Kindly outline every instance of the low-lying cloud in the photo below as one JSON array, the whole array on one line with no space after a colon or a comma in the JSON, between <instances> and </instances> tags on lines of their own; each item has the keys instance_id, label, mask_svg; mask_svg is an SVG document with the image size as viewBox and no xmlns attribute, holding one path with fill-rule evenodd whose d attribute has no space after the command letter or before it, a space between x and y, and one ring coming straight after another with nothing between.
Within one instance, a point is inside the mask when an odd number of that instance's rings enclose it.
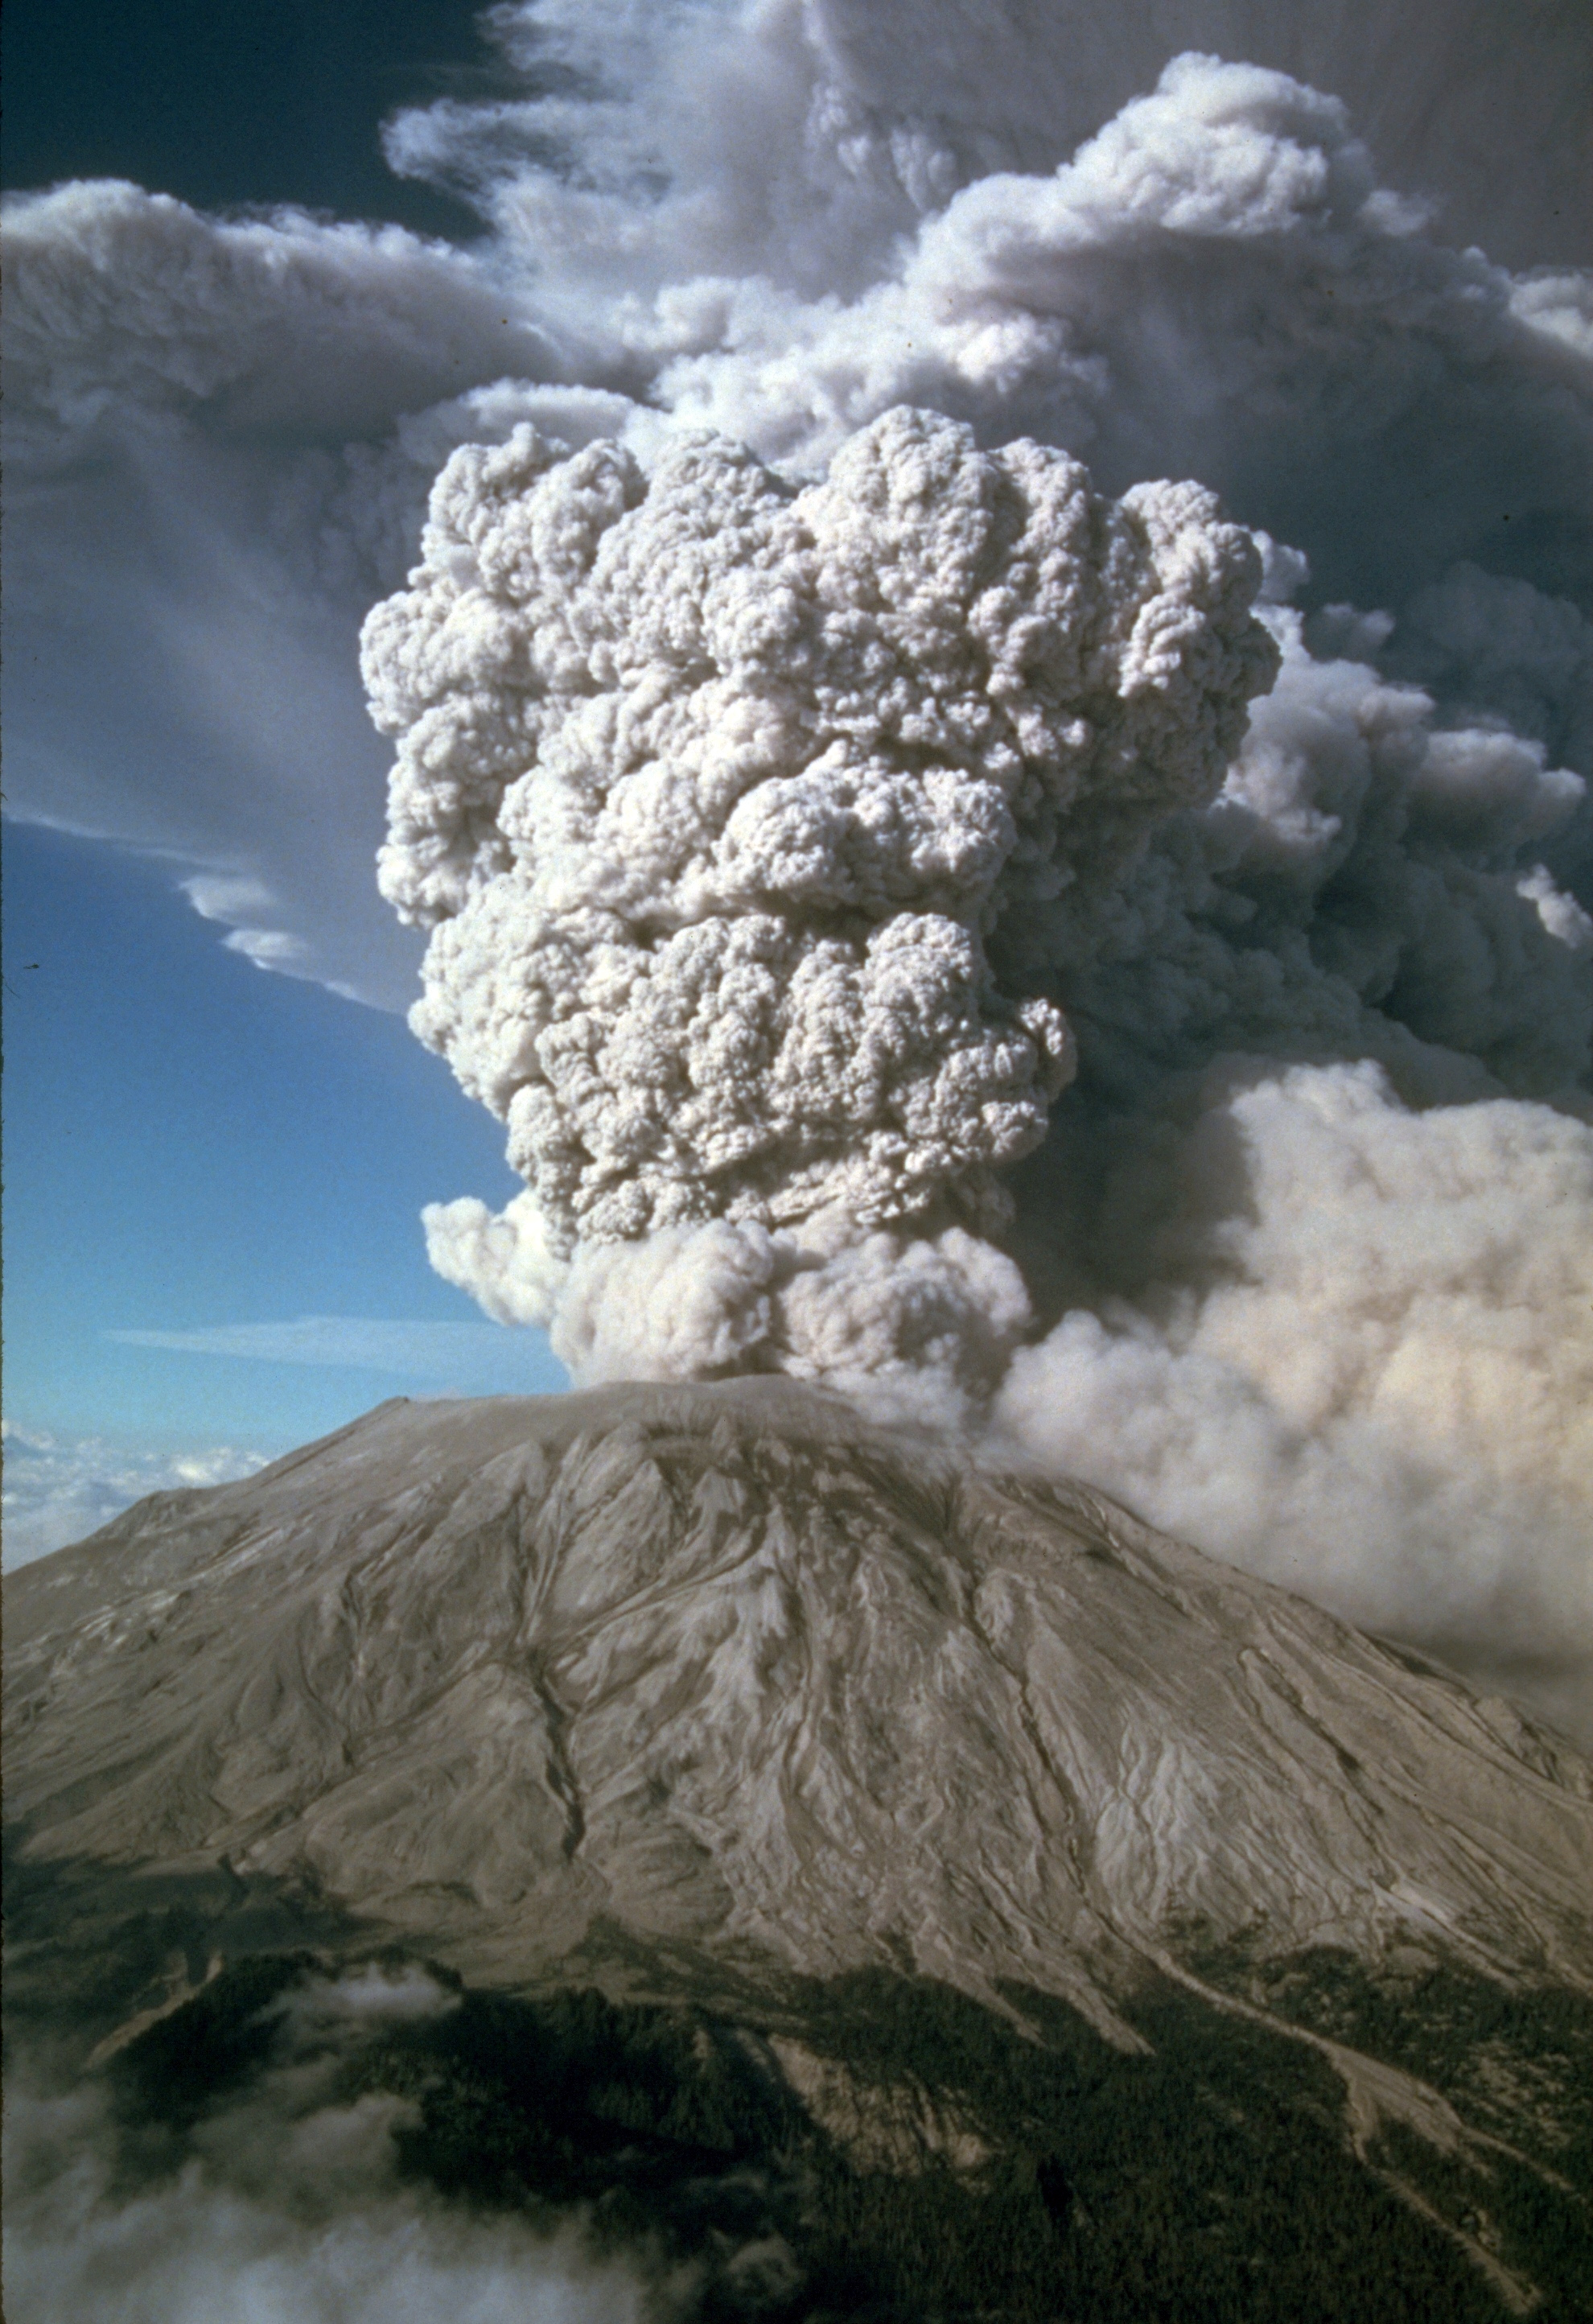
<instances>
[{"instance_id":1,"label":"low-lying cloud","mask_svg":"<svg viewBox=\"0 0 1593 2324\"><path fill-rule=\"evenodd\" d=\"M207 1488L252 1475L269 1463L270 1453L231 1447L203 1446L173 1453L111 1443L98 1438L69 1436L23 1427L9 1420L0 1424L4 1435L4 1487L0 1526L6 1571L92 1534L135 1500L155 1492Z\"/></svg>"},{"instance_id":2,"label":"low-lying cloud","mask_svg":"<svg viewBox=\"0 0 1593 2324\"><path fill-rule=\"evenodd\" d=\"M263 2014L275 2020L275 2040L265 2067L242 2084L207 2091L197 2119L175 2134L129 2111L103 2080L52 2087L24 2061L15 2073L6 2103L5 2263L7 2311L20 2324L207 2324L245 2315L253 2324L433 2324L440 2313L466 2324L639 2324L649 2308L640 2264L593 2256L575 2214L551 2234L511 2211L483 2215L401 2178L394 2133L416 2116L413 2102L388 2094L339 2095L338 2074L382 2026L447 2012L454 1998L417 1969L308 1978Z\"/></svg>"}]
</instances>

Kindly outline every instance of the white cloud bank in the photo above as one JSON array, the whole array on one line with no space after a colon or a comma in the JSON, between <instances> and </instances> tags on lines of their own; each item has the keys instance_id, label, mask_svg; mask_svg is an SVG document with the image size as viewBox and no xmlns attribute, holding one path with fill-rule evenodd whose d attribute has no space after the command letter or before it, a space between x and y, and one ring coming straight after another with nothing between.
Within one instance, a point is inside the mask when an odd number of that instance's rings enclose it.
<instances>
[{"instance_id":1,"label":"white cloud bank","mask_svg":"<svg viewBox=\"0 0 1593 2324\"><path fill-rule=\"evenodd\" d=\"M0 1535L6 1571L89 1536L134 1501L154 1492L209 1487L254 1474L275 1455L237 1448L208 1446L177 1453L153 1452L91 1438L58 1435L0 1422L4 1441L4 1487L0 1493Z\"/></svg>"},{"instance_id":2,"label":"white cloud bank","mask_svg":"<svg viewBox=\"0 0 1593 2324\"><path fill-rule=\"evenodd\" d=\"M312 1315L282 1322L221 1325L190 1331L120 1330L104 1335L119 1344L178 1355L360 1370L390 1377L395 1392L430 1396L556 1394L568 1383L540 1341L487 1323ZM147 1494L223 1484L255 1473L282 1452L204 1445L175 1452L35 1429L8 1419L0 1425L4 1438L4 1486L0 1492L0 1532L5 1571L86 1537Z\"/></svg>"}]
</instances>

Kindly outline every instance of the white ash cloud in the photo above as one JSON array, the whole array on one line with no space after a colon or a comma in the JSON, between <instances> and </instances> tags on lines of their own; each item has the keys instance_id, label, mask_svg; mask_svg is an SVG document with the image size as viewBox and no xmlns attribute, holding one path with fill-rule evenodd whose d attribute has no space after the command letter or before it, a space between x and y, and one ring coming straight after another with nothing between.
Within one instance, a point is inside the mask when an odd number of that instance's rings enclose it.
<instances>
[{"instance_id":1,"label":"white ash cloud","mask_svg":"<svg viewBox=\"0 0 1593 2324\"><path fill-rule=\"evenodd\" d=\"M1370 1062L1311 1065L1255 1060L1216 1066L1181 1104L1139 1122L1098 1179L1089 1250L1096 1296L1070 1303L1048 1337L1014 1356L995 1409L997 1437L1113 1490L1154 1522L1377 1629L1392 1630L1531 1698L1586 1737L1593 1579L1588 1551L1593 1422L1593 1132L1543 1106L1502 1098L1415 1111L1399 1102L1383 1068Z\"/></svg>"},{"instance_id":2,"label":"white ash cloud","mask_svg":"<svg viewBox=\"0 0 1593 2324\"><path fill-rule=\"evenodd\" d=\"M434 1259L468 1288L479 1251L492 1304L539 1322L548 1268L589 1248L720 1220L752 1231L713 1251L739 1322L668 1367L700 1372L784 1351L808 1369L812 1264L785 1283L810 1220L844 1220L850 1238L905 1221L1000 1219L997 1169L1036 1147L1073 1063L1066 1019L1041 993L1003 994L981 942L1011 916L1120 860L1153 821L1211 797L1276 652L1250 610L1262 561L1199 487L1149 484L1107 503L1074 460L1027 441L985 455L956 423L904 410L853 438L820 483L795 492L745 451L712 438L667 447L649 479L621 447L600 445L562 462L527 428L499 451L456 453L436 485L421 567L366 623L364 665L377 722L400 740L382 885L401 910L434 927L413 1027L509 1124L509 1155L535 1205L492 1225L473 1206L429 1219ZM961 1243L940 1238L935 1272L944 1295L967 1268ZM749 1300L768 1323L767 1351L750 1331Z\"/></svg>"},{"instance_id":3,"label":"white ash cloud","mask_svg":"<svg viewBox=\"0 0 1593 2324\"><path fill-rule=\"evenodd\" d=\"M1536 0L1526 9L1473 0L1419 8L1279 7L1273 0L1132 0L1106 17L1080 0L1004 0L972 12L954 0L918 0L910 15L871 0L695 0L642 13L618 0L513 0L493 13L491 35L528 78L521 98L436 105L398 115L383 134L389 160L401 171L451 185L511 235L545 238L548 265L578 290L593 275L628 288L694 271L757 275L843 295L877 270L896 239L968 183L999 171L1048 172L1156 81L1171 57L1195 50L1274 69L1343 99L1369 141L1386 182L1438 206L1449 243L1479 243L1509 266L1571 265L1588 257L1587 222L1578 208L1589 141L1583 104L1593 38L1574 0Z\"/></svg>"},{"instance_id":4,"label":"white ash cloud","mask_svg":"<svg viewBox=\"0 0 1593 2324\"><path fill-rule=\"evenodd\" d=\"M393 161L471 191L493 231L468 250L287 212L218 220L122 183L75 185L6 202L8 811L170 857L193 899L256 964L395 1009L410 996L418 951L371 896L363 861L379 835L381 769L349 668L359 618L411 558L430 475L458 442L502 440L523 419L568 444L705 419L775 456L821 456L850 428L903 400L954 410L992 443L1027 433L1068 443L1113 493L1148 475L1193 475L1229 495L1236 515L1305 545L1329 593L1386 605L1468 557L1573 595L1588 576L1574 532L1588 485L1574 349L1589 346L1586 286L1577 275L1590 20L1567 0L1503 13L1493 0L1356 12L1238 0L1139 0L1105 18L1068 0L893 9L844 0L712 0L667 10L537 0L493 12L489 32L526 81L520 102L445 103L388 124Z\"/></svg>"},{"instance_id":5,"label":"white ash cloud","mask_svg":"<svg viewBox=\"0 0 1593 2324\"><path fill-rule=\"evenodd\" d=\"M1593 1024L1593 921L1544 858L1585 822L1586 782L1547 746L1577 740L1588 629L1571 605L1463 568L1418 596L1404 625L1342 605L1296 613L1306 559L1229 526L1198 487L1158 486L1105 503L1067 456L1023 442L984 454L965 426L898 410L846 441L821 485L795 486L718 438L665 447L649 473L615 446L562 459L528 429L501 449L458 452L437 482L421 566L366 626L366 670L379 720L400 739L383 888L433 931L414 1028L503 1119L528 1191L498 1217L468 1197L427 1213L433 1263L505 1322L546 1322L577 1379L786 1369L923 1421L990 1426L992 1445L1082 1471L1173 1529L1462 1660L1480 1655L1574 1721L1593 1628L1587 1563L1593 1151L1586 1085ZM1450 688L1449 705L1375 666L1382 650ZM1453 645L1486 624L1492 659Z\"/></svg>"},{"instance_id":6,"label":"white ash cloud","mask_svg":"<svg viewBox=\"0 0 1593 2324\"><path fill-rule=\"evenodd\" d=\"M1381 188L1341 103L1273 71L1189 53L1055 171L982 175L916 226L876 280L853 298L808 297L763 275L668 287L631 327L636 343L665 359L659 385L672 410L792 458L821 459L851 430L898 400L931 404L1003 436L1028 432L1078 451L1110 491L1149 474L1198 475L1254 522L1309 547L1321 586L1336 594L1409 593L1466 556L1517 557L1514 542L1533 534L1545 572L1563 552L1569 577L1586 586L1585 555L1555 541L1589 514L1585 364L1552 324L1561 310L1532 300L1479 251L1454 252L1433 235L1421 212Z\"/></svg>"},{"instance_id":7,"label":"white ash cloud","mask_svg":"<svg viewBox=\"0 0 1593 2324\"><path fill-rule=\"evenodd\" d=\"M1593 1566L1588 1557L1593 1463L1586 1418L1593 1374L1593 1111L1588 1090L1593 921L1548 865L1587 862L1584 779L1552 764L1537 733L1565 740L1578 711L1528 655L1506 692L1538 691L1525 735L1494 723L1441 724L1429 696L1356 660L1312 659L1294 614L1277 609L1284 666L1212 807L1169 817L1124 878L1030 916L1022 961L1054 967L1079 1040L1081 1074L1055 1110L1047 1148L1017 1172L1017 1252L1049 1334L1017 1354L997 1397L996 1429L1048 1462L1078 1469L1170 1529L1321 1599L1351 1619L1411 1637L1593 1734ZM1570 607L1537 599L1535 632L1587 650L1587 629ZM1522 606L1515 590L1458 576L1447 607ZM1371 645L1390 628L1340 618L1305 628Z\"/></svg>"},{"instance_id":8,"label":"white ash cloud","mask_svg":"<svg viewBox=\"0 0 1593 2324\"><path fill-rule=\"evenodd\" d=\"M1011 925L1017 973L1058 971L1097 1081L1128 1093L1229 1048L1269 1055L1371 1055L1386 1061L1413 1101L1484 1095L1493 1087L1579 1106L1584 1102L1593 1013L1588 964L1593 921L1544 859L1570 855L1569 873L1586 878L1586 777L1551 760L1543 743L1468 706L1436 715L1433 697L1335 648L1375 651L1390 623L1332 608L1306 623L1283 604L1264 609L1282 656L1276 686L1253 706L1246 736L1211 807L1166 816L1126 875L1067 892ZM1536 599L1542 613L1589 633L1572 606ZM1544 726L1565 724L1544 696Z\"/></svg>"}]
</instances>

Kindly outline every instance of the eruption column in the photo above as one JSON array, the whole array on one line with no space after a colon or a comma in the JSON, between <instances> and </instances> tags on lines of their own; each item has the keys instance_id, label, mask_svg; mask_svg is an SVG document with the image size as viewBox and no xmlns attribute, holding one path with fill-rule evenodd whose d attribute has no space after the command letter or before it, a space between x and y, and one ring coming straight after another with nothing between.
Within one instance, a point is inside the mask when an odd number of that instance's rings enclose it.
<instances>
[{"instance_id":1,"label":"eruption column","mask_svg":"<svg viewBox=\"0 0 1593 2324\"><path fill-rule=\"evenodd\" d=\"M529 1189L500 1219L468 1199L428 1213L433 1263L505 1320L548 1321L574 1367L701 1376L747 1365L843 1375L906 1360L964 1370L968 1342L1007 1343L1027 1313L1017 1272L981 1235L1008 1213L995 1173L1035 1148L1074 1065L1071 1032L1044 980L1004 983L986 946L1005 918L1122 863L1160 818L1212 798L1277 653L1250 609L1262 575L1255 545L1197 484L1146 484L1108 502L1068 454L1022 440L988 454L953 420L899 408L848 440L823 481L797 488L740 446L704 435L676 439L649 477L625 448L601 441L566 459L526 425L501 447L456 452L435 486L420 568L366 623L365 676L378 724L401 742L381 882L400 913L433 928L414 1028L509 1126L509 1156Z\"/></svg>"}]
</instances>

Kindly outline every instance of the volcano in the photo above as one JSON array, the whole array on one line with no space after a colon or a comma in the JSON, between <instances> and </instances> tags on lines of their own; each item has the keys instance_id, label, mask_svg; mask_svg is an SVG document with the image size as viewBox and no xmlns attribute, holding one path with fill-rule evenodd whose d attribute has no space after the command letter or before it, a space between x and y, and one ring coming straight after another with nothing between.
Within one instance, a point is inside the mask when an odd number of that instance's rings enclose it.
<instances>
[{"instance_id":1,"label":"volcano","mask_svg":"<svg viewBox=\"0 0 1593 2324\"><path fill-rule=\"evenodd\" d=\"M9 1987L13 2020L155 2110L236 2072L294 1981L422 1965L451 2004L364 2055L366 2086L409 2094L408 2166L474 2202L615 2204L700 2255L779 2240L781 2269L697 2273L704 2315L1166 2318L1579 2315L1593 2289L1593 1772L1567 1743L1426 1661L1155 1532L1089 1487L997 1470L784 1379L624 1387L552 1398L391 1404L240 1484L157 1497L5 1583ZM763 2211L737 2240L699 2189L732 2187Z\"/></svg>"}]
</instances>

